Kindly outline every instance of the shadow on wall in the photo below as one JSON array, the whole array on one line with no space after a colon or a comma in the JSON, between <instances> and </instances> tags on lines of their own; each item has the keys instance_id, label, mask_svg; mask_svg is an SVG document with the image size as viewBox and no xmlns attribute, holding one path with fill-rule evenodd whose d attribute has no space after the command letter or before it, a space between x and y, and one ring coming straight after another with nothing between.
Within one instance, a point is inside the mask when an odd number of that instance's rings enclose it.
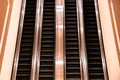
<instances>
[{"instance_id":1,"label":"shadow on wall","mask_svg":"<svg viewBox=\"0 0 120 80\"><path fill-rule=\"evenodd\" d=\"M6 41L8 32L10 19L11 15L12 6L13 2L13 0L0 0L0 70L1 72L2 63L5 49Z\"/></svg>"},{"instance_id":2,"label":"shadow on wall","mask_svg":"<svg viewBox=\"0 0 120 80\"><path fill-rule=\"evenodd\" d=\"M114 7L113 6L114 10L115 18L116 20L117 28L119 35L119 39L120 37L120 0L112 0L113 5Z\"/></svg>"},{"instance_id":3,"label":"shadow on wall","mask_svg":"<svg viewBox=\"0 0 120 80\"><path fill-rule=\"evenodd\" d=\"M114 35L115 39L116 45L118 53L119 63L120 66L120 0L109 0L110 14L111 12L112 21L114 34L115 36Z\"/></svg>"}]
</instances>

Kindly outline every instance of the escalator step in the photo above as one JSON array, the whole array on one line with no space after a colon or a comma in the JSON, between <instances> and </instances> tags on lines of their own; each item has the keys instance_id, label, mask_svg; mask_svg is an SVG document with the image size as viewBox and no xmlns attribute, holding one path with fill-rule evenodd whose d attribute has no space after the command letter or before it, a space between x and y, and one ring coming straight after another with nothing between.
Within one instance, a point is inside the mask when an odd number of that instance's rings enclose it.
<instances>
[{"instance_id":1,"label":"escalator step","mask_svg":"<svg viewBox=\"0 0 120 80\"><path fill-rule=\"evenodd\" d=\"M44 0L44 3L43 16L42 32L42 36L41 47L40 59L40 63L39 80L54 80L55 78L55 73L54 75L55 71L54 72L55 63L54 65L55 60L54 62L55 50L55 0Z\"/></svg>"},{"instance_id":2,"label":"escalator step","mask_svg":"<svg viewBox=\"0 0 120 80\"><path fill-rule=\"evenodd\" d=\"M66 80L80 80L80 64L79 53L78 40L78 36L77 23L77 19L76 4L76 0L65 0L65 29L66 33L65 31L66 36L65 34L66 40Z\"/></svg>"}]
</instances>

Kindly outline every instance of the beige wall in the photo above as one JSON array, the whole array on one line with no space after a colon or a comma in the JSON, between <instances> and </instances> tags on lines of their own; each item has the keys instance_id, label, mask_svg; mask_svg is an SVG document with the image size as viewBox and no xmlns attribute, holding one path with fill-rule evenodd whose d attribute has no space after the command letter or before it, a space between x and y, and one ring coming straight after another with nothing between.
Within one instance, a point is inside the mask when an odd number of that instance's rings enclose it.
<instances>
[{"instance_id":1,"label":"beige wall","mask_svg":"<svg viewBox=\"0 0 120 80\"><path fill-rule=\"evenodd\" d=\"M107 64L109 79L110 80L120 80L120 70L119 59L118 55L119 57L118 53L119 55L119 49L118 51L119 47L118 44L116 40L117 36L118 37L115 33L117 32L113 29L115 28L115 24L113 24L113 20L116 19L112 17L113 13L112 15L111 10L110 4L111 4L110 0L98 0L99 4L100 15L101 23L102 30L103 36L103 40L105 49L105 53Z\"/></svg>"}]
</instances>

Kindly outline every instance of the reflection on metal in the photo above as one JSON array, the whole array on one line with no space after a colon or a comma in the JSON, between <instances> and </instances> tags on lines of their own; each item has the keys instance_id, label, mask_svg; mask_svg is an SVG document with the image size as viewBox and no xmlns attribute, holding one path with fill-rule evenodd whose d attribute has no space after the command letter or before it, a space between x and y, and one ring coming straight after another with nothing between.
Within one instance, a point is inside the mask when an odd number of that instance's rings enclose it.
<instances>
[{"instance_id":1,"label":"reflection on metal","mask_svg":"<svg viewBox=\"0 0 120 80\"><path fill-rule=\"evenodd\" d=\"M81 34L80 36L81 32L80 34L80 29L81 23L80 22L80 18L79 9L80 11L79 7L80 5L79 0L76 0L76 4L77 12L77 22L78 34L78 41L79 49L79 53L80 65L80 71L81 75L79 76L81 76L81 80L83 80L83 69L82 62L81 49Z\"/></svg>"},{"instance_id":2,"label":"reflection on metal","mask_svg":"<svg viewBox=\"0 0 120 80\"><path fill-rule=\"evenodd\" d=\"M38 21L39 25L38 32L39 36L38 37L38 49L37 47L38 51L37 55L36 59L37 57L37 63L36 72L35 76L36 74L36 79L34 80L39 80L39 76L40 62L40 54L41 50L40 52L41 48L41 44L42 30L42 26L43 14L43 10L44 0L38 0L39 6L37 7L39 7L38 11L39 9L38 18L39 18Z\"/></svg>"},{"instance_id":3,"label":"reflection on metal","mask_svg":"<svg viewBox=\"0 0 120 80\"><path fill-rule=\"evenodd\" d=\"M20 21L19 25L18 34L16 45L15 58L14 59L13 70L11 78L11 80L16 80L16 77L18 64L19 57L20 47L21 40L23 27L24 17L26 4L26 0L23 0L21 10Z\"/></svg>"},{"instance_id":4,"label":"reflection on metal","mask_svg":"<svg viewBox=\"0 0 120 80\"><path fill-rule=\"evenodd\" d=\"M80 32L79 30L81 37L81 43L80 41L81 45L81 48L80 46L81 50L81 54L80 56L81 60L81 63L83 67L83 72L82 70L83 75L81 76L83 76L83 80L88 80L88 72L87 61L87 57L86 46L85 42L86 44L85 39L84 26L84 19L83 15L84 17L83 12L83 0L79 0L77 1L78 9L78 13L80 14L78 14L80 21L79 19L80 23L79 21L80 28Z\"/></svg>"},{"instance_id":5,"label":"reflection on metal","mask_svg":"<svg viewBox=\"0 0 120 80\"><path fill-rule=\"evenodd\" d=\"M36 71L36 62L37 58L35 57L37 57L38 49L38 43L39 29L39 25L40 17L39 19L40 11L40 0L37 0L36 7L36 16L35 25L34 38L33 50L32 61L31 72L31 76L30 80L35 80L36 76L35 77L36 73L35 75Z\"/></svg>"},{"instance_id":6,"label":"reflection on metal","mask_svg":"<svg viewBox=\"0 0 120 80\"><path fill-rule=\"evenodd\" d=\"M98 5L98 1L96 0L94 0L95 7L96 17L98 30L98 33L100 46L101 55L103 68L104 74L104 80L108 80L107 66L105 65L107 65L106 62L104 50L104 48L102 36L101 26L100 23L101 25L100 21L99 12L98 8L99 10Z\"/></svg>"},{"instance_id":7,"label":"reflection on metal","mask_svg":"<svg viewBox=\"0 0 120 80\"><path fill-rule=\"evenodd\" d=\"M64 80L64 45L63 47L64 41L64 35L63 37L64 33L64 0L56 0L56 47L55 62L55 80Z\"/></svg>"}]
</instances>

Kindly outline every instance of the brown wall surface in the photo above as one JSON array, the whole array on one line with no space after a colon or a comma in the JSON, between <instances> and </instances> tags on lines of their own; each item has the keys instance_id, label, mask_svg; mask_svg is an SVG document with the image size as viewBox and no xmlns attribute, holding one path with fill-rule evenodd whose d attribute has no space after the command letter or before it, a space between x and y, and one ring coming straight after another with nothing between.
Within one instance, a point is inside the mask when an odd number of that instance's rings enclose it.
<instances>
[{"instance_id":1,"label":"brown wall surface","mask_svg":"<svg viewBox=\"0 0 120 80\"><path fill-rule=\"evenodd\" d=\"M1 53L0 56L0 70L1 72L2 63L5 49L6 41L8 32L9 26L11 15L12 8L13 4L13 0L0 0L0 6L4 6L2 7L0 7L0 16L1 14L0 19L0 23L1 21L0 26L0 38L1 40L2 29L3 31L3 26L6 14L6 10L8 5L9 4L10 5L8 15L6 27L5 32L3 39L2 49L0 53ZM9 3L8 3L8 2L9 2Z\"/></svg>"}]
</instances>

